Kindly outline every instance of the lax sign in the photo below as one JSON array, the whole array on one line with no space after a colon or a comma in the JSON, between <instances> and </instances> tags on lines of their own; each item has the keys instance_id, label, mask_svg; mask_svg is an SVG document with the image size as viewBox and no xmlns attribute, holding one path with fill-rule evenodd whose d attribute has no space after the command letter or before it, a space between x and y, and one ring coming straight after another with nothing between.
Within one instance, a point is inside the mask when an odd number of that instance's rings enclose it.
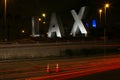
<instances>
[{"instance_id":1,"label":"lax sign","mask_svg":"<svg viewBox=\"0 0 120 80\"><path fill-rule=\"evenodd\" d=\"M75 22L74 21L73 27L70 33L70 36L71 34L74 38L76 36L76 32L77 34L79 29L83 35L84 34L86 37L87 35L87 31L84 25L83 24L82 20L85 13L85 11L86 7L82 7L79 12L78 15L75 10L71 10L71 13L73 17ZM62 26L60 21L58 19L55 13L53 13L51 17L50 24L47 35L50 39L51 38L55 36L54 33L56 33L56 37L62 38L64 35L64 30ZM35 17L33 18L32 19L32 36L37 37L35 36L40 36L39 31L39 25L36 23L39 23L37 19Z\"/></svg>"}]
</instances>

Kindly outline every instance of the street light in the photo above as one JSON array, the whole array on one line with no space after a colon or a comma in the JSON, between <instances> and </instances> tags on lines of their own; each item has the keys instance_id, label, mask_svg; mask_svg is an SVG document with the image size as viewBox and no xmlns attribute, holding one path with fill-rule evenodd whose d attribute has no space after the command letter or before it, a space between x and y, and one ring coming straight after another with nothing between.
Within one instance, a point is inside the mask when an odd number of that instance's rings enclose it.
<instances>
[{"instance_id":1,"label":"street light","mask_svg":"<svg viewBox=\"0 0 120 80\"><path fill-rule=\"evenodd\" d=\"M42 13L42 17L44 17L45 19L46 15L45 13L44 13Z\"/></svg>"},{"instance_id":2,"label":"street light","mask_svg":"<svg viewBox=\"0 0 120 80\"><path fill-rule=\"evenodd\" d=\"M104 5L105 13L105 26L106 24L106 9L110 7L110 5L111 4L107 3ZM104 27L104 39L106 35L106 29Z\"/></svg>"},{"instance_id":3,"label":"street light","mask_svg":"<svg viewBox=\"0 0 120 80\"><path fill-rule=\"evenodd\" d=\"M25 30L21 30L21 33L25 33Z\"/></svg>"},{"instance_id":4,"label":"street light","mask_svg":"<svg viewBox=\"0 0 120 80\"><path fill-rule=\"evenodd\" d=\"M106 53L106 45L105 47L106 41L106 27L104 27L104 57ZM105 26L106 24L106 9L110 7L110 5L111 4L107 3L104 5L105 15Z\"/></svg>"},{"instance_id":5,"label":"street light","mask_svg":"<svg viewBox=\"0 0 120 80\"><path fill-rule=\"evenodd\" d=\"M38 21L42 21L42 19L40 18L38 18Z\"/></svg>"},{"instance_id":6,"label":"street light","mask_svg":"<svg viewBox=\"0 0 120 80\"><path fill-rule=\"evenodd\" d=\"M99 9L100 21L101 24L101 19L102 9Z\"/></svg>"},{"instance_id":7,"label":"street light","mask_svg":"<svg viewBox=\"0 0 120 80\"><path fill-rule=\"evenodd\" d=\"M109 8L110 4L108 3L106 3L105 6L105 8Z\"/></svg>"},{"instance_id":8,"label":"street light","mask_svg":"<svg viewBox=\"0 0 120 80\"><path fill-rule=\"evenodd\" d=\"M108 3L107 2L104 6L105 12L105 25L106 23L106 9L110 7L110 4Z\"/></svg>"},{"instance_id":9,"label":"street light","mask_svg":"<svg viewBox=\"0 0 120 80\"><path fill-rule=\"evenodd\" d=\"M45 20L43 23L44 24L46 24Z\"/></svg>"}]
</instances>

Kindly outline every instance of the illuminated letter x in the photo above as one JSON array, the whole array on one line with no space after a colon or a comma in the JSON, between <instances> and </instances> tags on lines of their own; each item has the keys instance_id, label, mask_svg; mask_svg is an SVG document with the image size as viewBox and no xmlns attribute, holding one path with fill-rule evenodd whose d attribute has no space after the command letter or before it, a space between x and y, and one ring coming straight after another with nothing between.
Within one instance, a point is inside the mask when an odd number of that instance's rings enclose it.
<instances>
[{"instance_id":1,"label":"illuminated letter x","mask_svg":"<svg viewBox=\"0 0 120 80\"><path fill-rule=\"evenodd\" d=\"M71 10L72 15L74 18L75 22L72 29L71 33L75 38L76 34L77 32L78 34L79 30L80 30L83 35L84 33L86 37L87 36L87 32L81 20L83 17L85 11L85 7L82 7L80 10L79 14L77 16L77 12L76 14L75 10Z\"/></svg>"}]
</instances>

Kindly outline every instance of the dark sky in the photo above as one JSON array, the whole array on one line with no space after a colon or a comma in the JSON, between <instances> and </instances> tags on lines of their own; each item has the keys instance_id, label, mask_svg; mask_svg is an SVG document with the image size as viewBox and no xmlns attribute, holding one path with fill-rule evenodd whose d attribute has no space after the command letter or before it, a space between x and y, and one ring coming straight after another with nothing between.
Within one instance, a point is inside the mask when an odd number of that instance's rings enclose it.
<instances>
[{"instance_id":1,"label":"dark sky","mask_svg":"<svg viewBox=\"0 0 120 80\"><path fill-rule=\"evenodd\" d=\"M72 9L78 9L82 6L86 6L96 8L96 9L103 6L105 2L109 2L111 5L112 9L115 9L119 7L119 3L120 1L118 0L111 0L107 1L103 0L6 0L8 1L7 6L8 13L9 12L13 13L13 12L17 14L19 13L20 14L30 15L41 14L39 13L43 11L50 12L54 11L57 12L61 12L66 11L66 12ZM0 8L2 11L4 1L5 0L0 0ZM120 11L120 10L116 10L119 11ZM1 14L2 12L1 10Z\"/></svg>"},{"instance_id":2,"label":"dark sky","mask_svg":"<svg viewBox=\"0 0 120 80\"><path fill-rule=\"evenodd\" d=\"M110 9L108 10L110 10L110 14L115 17L117 16L117 18L119 18L120 8L119 10L120 4L119 6L120 1L118 0L111 0L107 1L103 0L6 0L8 1L7 6L7 13L11 15L15 15L30 16L35 16L35 15L39 16L42 12L47 12L45 13L51 14L51 12L57 12L62 15L66 14L64 13L68 14L69 13L71 9L75 9L78 13L78 9L79 10L81 6L88 6L88 7L91 13L92 12L97 13L99 8L103 7L105 2L109 2L111 5ZM4 0L0 0L0 13L3 14L4 14L3 8L4 4Z\"/></svg>"},{"instance_id":3,"label":"dark sky","mask_svg":"<svg viewBox=\"0 0 120 80\"><path fill-rule=\"evenodd\" d=\"M101 0L6 0L8 1L7 4L7 13L8 15L17 16L15 15L20 16L27 16L31 17L32 16L38 16L43 12L47 13L49 15L53 12L57 12L58 15L62 15L63 17L66 16L67 18L67 15L71 15L70 11L71 9L75 9L78 12L82 5L83 6L87 6L89 11L87 17L90 17L94 15L96 17L98 17L99 13L98 15L98 9L104 6L104 3L108 2L112 5L111 6L109 10L109 15L110 15L112 20L115 21L120 21L120 14L119 16L120 12L120 8L119 10L120 4L119 6L120 1L118 0L107 0L109 1ZM0 15L3 16L4 14L4 0L0 0Z\"/></svg>"},{"instance_id":4,"label":"dark sky","mask_svg":"<svg viewBox=\"0 0 120 80\"><path fill-rule=\"evenodd\" d=\"M42 12L45 12L49 18L52 12L56 12L61 18L64 25L65 26L72 27L72 22L69 22L74 20L70 12L70 10L74 9L78 12L82 6L87 6L88 10L87 8L88 12L86 18L88 19L99 18L98 9L104 7L104 3L108 2L110 3L110 7L108 11L108 19L110 19L110 24L114 25L115 24L120 25L120 4L119 6L120 0L89 0L7 0L7 15L8 23L12 24L11 25L15 23L15 25L13 25L15 28L22 25L29 26L31 29L31 20L32 16L40 16ZM4 0L0 0L0 26L3 22L4 18ZM11 21L13 22L10 22Z\"/></svg>"}]
</instances>

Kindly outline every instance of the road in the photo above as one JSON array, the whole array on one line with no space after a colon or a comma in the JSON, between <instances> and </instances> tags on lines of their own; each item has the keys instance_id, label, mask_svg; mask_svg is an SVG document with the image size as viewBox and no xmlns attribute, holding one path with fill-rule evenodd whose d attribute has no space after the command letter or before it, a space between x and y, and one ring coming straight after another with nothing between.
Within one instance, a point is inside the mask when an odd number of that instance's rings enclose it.
<instances>
[{"instance_id":1,"label":"road","mask_svg":"<svg viewBox=\"0 0 120 80\"><path fill-rule=\"evenodd\" d=\"M66 79L69 80L120 80L120 69L114 69L116 70L112 70L98 73L85 76L81 76L76 78Z\"/></svg>"},{"instance_id":2,"label":"road","mask_svg":"<svg viewBox=\"0 0 120 80\"><path fill-rule=\"evenodd\" d=\"M0 62L0 80L62 80L73 79L77 78L91 75L96 74L107 71L113 70L120 69L120 55L112 55L110 56L95 57L79 58L64 59L50 60L46 60L30 61L12 61ZM59 72L56 72L56 64L58 64L59 70ZM49 63L50 72L47 72L47 66Z\"/></svg>"}]
</instances>

